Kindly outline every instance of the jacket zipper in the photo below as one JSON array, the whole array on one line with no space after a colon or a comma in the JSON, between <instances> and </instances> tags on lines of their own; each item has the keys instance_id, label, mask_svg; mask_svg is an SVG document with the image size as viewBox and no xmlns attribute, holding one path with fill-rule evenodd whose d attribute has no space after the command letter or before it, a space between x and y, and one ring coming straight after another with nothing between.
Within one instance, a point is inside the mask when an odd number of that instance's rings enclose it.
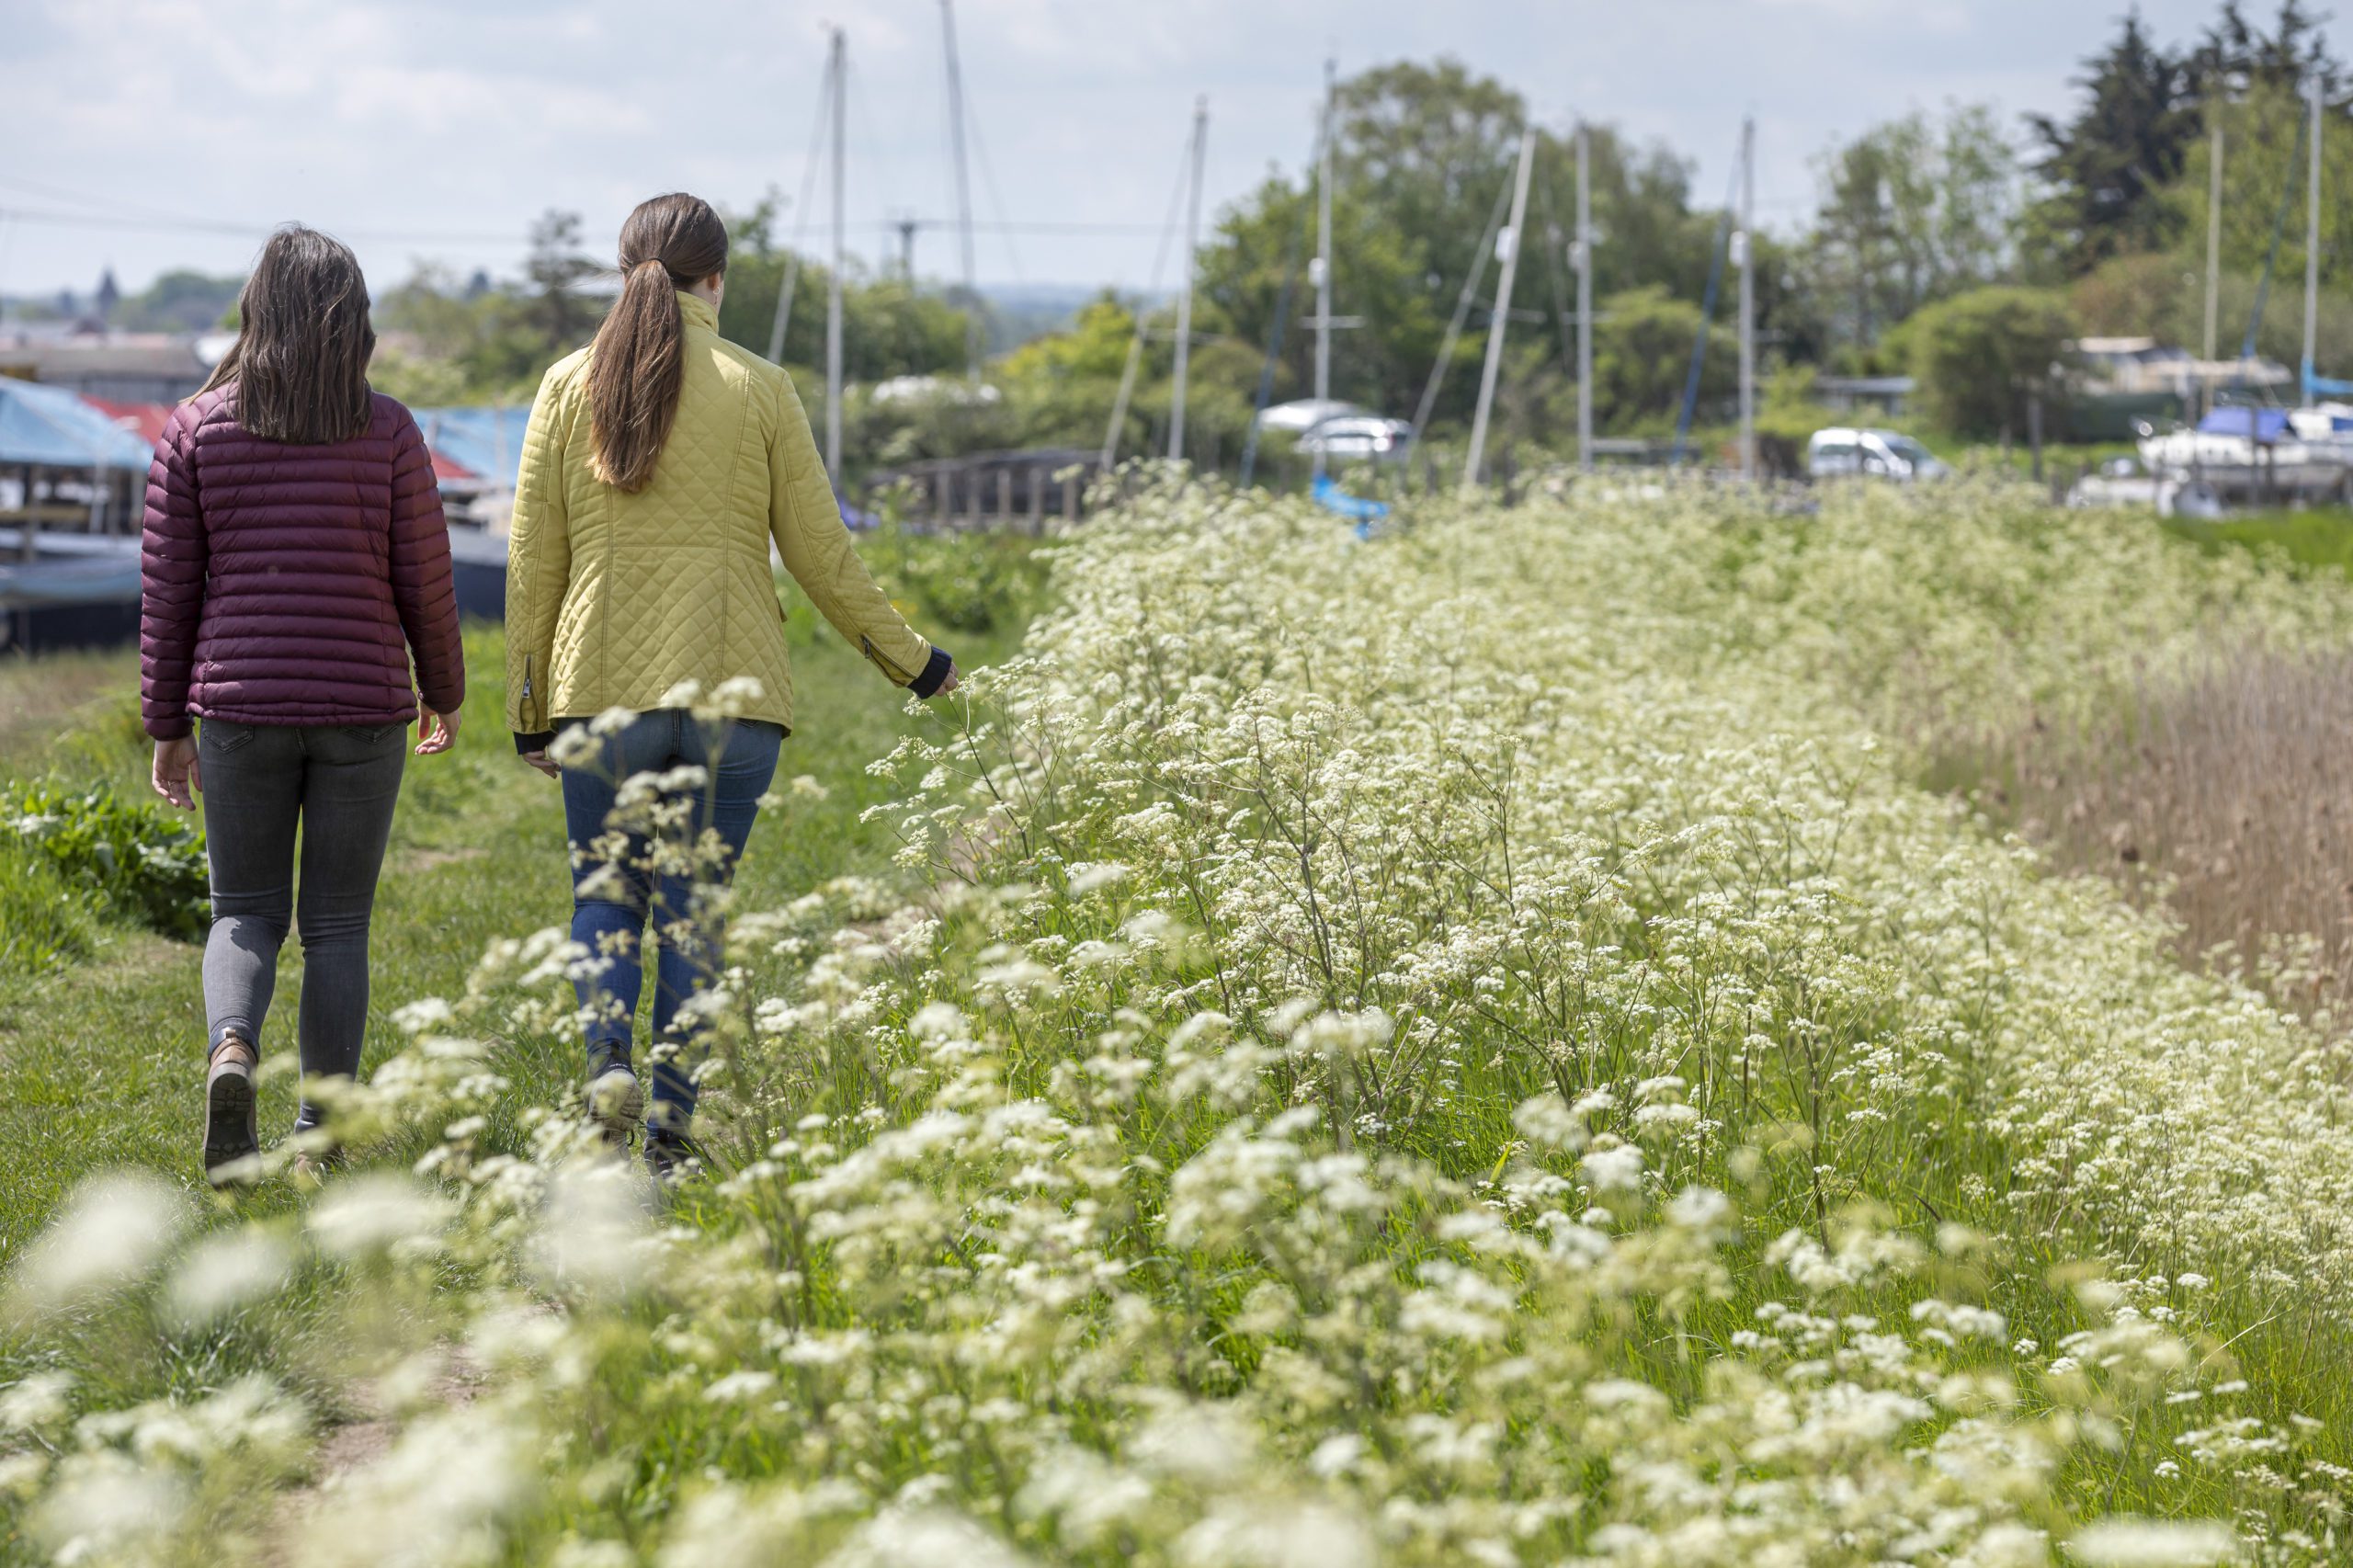
<instances>
[{"instance_id":1,"label":"jacket zipper","mask_svg":"<svg viewBox=\"0 0 2353 1568\"><path fill-rule=\"evenodd\" d=\"M518 712L528 722L531 717L530 704L533 694L533 687L531 676L532 656L527 653L518 707ZM534 728L524 733L534 733L538 731Z\"/></svg>"},{"instance_id":2,"label":"jacket zipper","mask_svg":"<svg viewBox=\"0 0 2353 1568\"><path fill-rule=\"evenodd\" d=\"M881 670L896 684L902 687L910 686L915 677L900 668L882 654L870 637L860 634L861 652Z\"/></svg>"}]
</instances>

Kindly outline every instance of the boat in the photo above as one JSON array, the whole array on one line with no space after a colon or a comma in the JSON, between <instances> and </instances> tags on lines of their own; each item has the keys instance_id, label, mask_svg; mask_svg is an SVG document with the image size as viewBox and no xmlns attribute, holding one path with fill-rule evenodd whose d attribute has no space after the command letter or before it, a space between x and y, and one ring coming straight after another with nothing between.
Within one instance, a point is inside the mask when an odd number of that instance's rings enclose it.
<instances>
[{"instance_id":1,"label":"boat","mask_svg":"<svg viewBox=\"0 0 2353 1568\"><path fill-rule=\"evenodd\" d=\"M2340 415L2324 405L2306 410L2234 406L2211 410L2195 426L2145 435L2137 445L2143 463L2154 479L2199 483L2225 503L2312 500L2343 494L2353 472L2353 408Z\"/></svg>"}]
</instances>

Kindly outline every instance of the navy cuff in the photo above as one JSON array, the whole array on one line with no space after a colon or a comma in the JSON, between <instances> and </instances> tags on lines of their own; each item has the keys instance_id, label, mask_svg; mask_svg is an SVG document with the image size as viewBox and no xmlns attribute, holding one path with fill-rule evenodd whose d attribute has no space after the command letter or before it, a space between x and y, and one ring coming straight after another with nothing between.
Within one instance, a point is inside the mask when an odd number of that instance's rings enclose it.
<instances>
[{"instance_id":1,"label":"navy cuff","mask_svg":"<svg viewBox=\"0 0 2353 1568\"><path fill-rule=\"evenodd\" d=\"M518 733L514 735L516 746L518 756L537 751L543 752L555 737L558 732L551 730L546 732L528 734Z\"/></svg>"},{"instance_id":2,"label":"navy cuff","mask_svg":"<svg viewBox=\"0 0 2353 1568\"><path fill-rule=\"evenodd\" d=\"M953 665L952 656L944 649L933 645L926 667L910 684L908 689L919 699L926 699L937 694Z\"/></svg>"}]
</instances>

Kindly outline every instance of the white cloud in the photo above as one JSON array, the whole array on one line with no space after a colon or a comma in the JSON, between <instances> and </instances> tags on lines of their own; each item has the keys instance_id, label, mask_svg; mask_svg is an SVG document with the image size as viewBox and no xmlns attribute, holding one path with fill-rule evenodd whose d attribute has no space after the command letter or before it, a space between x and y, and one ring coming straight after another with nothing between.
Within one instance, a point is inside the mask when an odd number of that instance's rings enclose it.
<instances>
[{"instance_id":1,"label":"white cloud","mask_svg":"<svg viewBox=\"0 0 2353 1568\"><path fill-rule=\"evenodd\" d=\"M830 19L850 29L853 248L878 256L892 211L949 212L937 0L710 0L663 9L628 0L4 0L12 16L0 86L23 152L4 174L68 191L119 216L138 208L252 222L251 234L215 235L0 220L0 290L85 287L109 261L132 286L168 265L241 266L271 222L293 214L352 235L381 286L422 256L506 269L520 258L528 222L549 206L582 210L599 248L638 197L683 185L740 208L768 187L798 188ZM1552 122L1580 112L1672 143L1695 161L1703 200L1722 190L1742 113L1757 113L1767 216L1788 222L1812 199L1811 160L1834 138L1914 106L1995 95L2008 112L2063 106L2077 58L2109 36L2117 6L2099 0L1655 0L1644 6L1559 0L961 0L956 15L972 101L1010 217L1158 225L1197 92L1211 99L1209 173L1212 207L1307 156L1324 54L1336 48L1344 67L1449 52L1513 84ZM1145 234L982 239L983 276L1029 278L1142 280L1155 244ZM2162 38L2183 38L2210 18L2213 0L2149 0L2143 10ZM0 209L94 210L0 182ZM919 241L919 264L947 266L953 247L936 231ZM974 194L983 220L996 216L984 184Z\"/></svg>"}]
</instances>

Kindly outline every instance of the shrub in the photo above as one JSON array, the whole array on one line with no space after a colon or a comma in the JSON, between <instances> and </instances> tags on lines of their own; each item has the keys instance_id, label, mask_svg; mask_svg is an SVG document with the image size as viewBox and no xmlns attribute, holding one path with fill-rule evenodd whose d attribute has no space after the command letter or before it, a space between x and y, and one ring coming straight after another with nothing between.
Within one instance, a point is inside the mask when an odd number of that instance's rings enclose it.
<instances>
[{"instance_id":1,"label":"shrub","mask_svg":"<svg viewBox=\"0 0 2353 1568\"><path fill-rule=\"evenodd\" d=\"M1963 435L1992 437L2006 431L2024 435L2029 390L2049 381L2068 340L2077 335L2074 318L2063 296L2048 290L1999 287L1974 290L1925 308L1907 324L1915 375L1920 380L1924 406L1936 426ZM2046 417L2054 417L2057 409L2046 406Z\"/></svg>"},{"instance_id":2,"label":"shrub","mask_svg":"<svg viewBox=\"0 0 2353 1568\"><path fill-rule=\"evenodd\" d=\"M860 552L885 590L918 604L917 620L942 631L979 633L1019 623L1036 608L1040 575L1028 540L1002 534L921 535L891 525L860 541Z\"/></svg>"},{"instance_id":3,"label":"shrub","mask_svg":"<svg viewBox=\"0 0 2353 1568\"><path fill-rule=\"evenodd\" d=\"M209 916L207 871L200 830L165 815L162 810L127 801L104 783L77 791L54 784L23 784L0 794L0 846L14 844L39 855L65 884L93 893L111 911L169 936L193 941L203 937Z\"/></svg>"}]
</instances>

